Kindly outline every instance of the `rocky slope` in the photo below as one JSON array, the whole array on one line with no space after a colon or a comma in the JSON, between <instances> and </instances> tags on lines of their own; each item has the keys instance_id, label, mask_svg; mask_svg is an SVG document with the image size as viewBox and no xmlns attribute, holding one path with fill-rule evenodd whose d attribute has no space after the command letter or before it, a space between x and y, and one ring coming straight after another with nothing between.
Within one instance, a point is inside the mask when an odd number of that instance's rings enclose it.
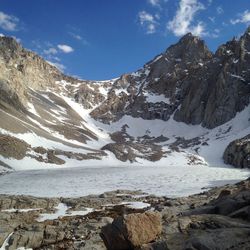
<instances>
[{"instance_id":1,"label":"rocky slope","mask_svg":"<svg viewBox=\"0 0 250 250\"><path fill-rule=\"evenodd\" d=\"M18 169L56 167L54 166L97 165L104 164L117 165L121 162L139 164L169 164L173 158L180 164L222 164L222 157L224 150L229 143L250 133L249 107L250 95L250 27L244 35L223 45L213 54L201 39L190 34L185 35L177 44L171 46L164 52L146 64L142 69L109 81L88 81L76 79L65 75L33 52L26 50L12 38L0 37L0 133L1 137L0 164L2 170L11 168ZM249 160L243 166L249 168Z\"/></svg>"},{"instance_id":2,"label":"rocky slope","mask_svg":"<svg viewBox=\"0 0 250 250\"><path fill-rule=\"evenodd\" d=\"M64 249L99 250L111 249L122 250L136 249L147 250L168 250L201 249L214 250L238 249L245 250L250 249L250 243L249 239L250 231L250 179L237 184L214 188L209 191L187 197L171 199L166 197L159 197L126 190L106 193L98 196L89 196L78 198L38 198L30 196L18 196L0 195L0 245L3 250L25 249L54 250Z\"/></svg>"}]
</instances>

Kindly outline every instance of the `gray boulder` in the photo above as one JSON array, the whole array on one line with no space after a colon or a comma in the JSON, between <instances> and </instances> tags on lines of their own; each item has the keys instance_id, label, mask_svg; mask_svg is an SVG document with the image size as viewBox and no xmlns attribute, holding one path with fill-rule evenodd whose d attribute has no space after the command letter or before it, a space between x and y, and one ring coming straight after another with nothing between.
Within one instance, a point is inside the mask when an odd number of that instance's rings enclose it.
<instances>
[{"instance_id":1,"label":"gray boulder","mask_svg":"<svg viewBox=\"0 0 250 250\"><path fill-rule=\"evenodd\" d=\"M240 139L235 140L230 143L227 147L224 153L223 157L224 161L226 164L230 164L238 168L250 168L250 134Z\"/></svg>"}]
</instances>

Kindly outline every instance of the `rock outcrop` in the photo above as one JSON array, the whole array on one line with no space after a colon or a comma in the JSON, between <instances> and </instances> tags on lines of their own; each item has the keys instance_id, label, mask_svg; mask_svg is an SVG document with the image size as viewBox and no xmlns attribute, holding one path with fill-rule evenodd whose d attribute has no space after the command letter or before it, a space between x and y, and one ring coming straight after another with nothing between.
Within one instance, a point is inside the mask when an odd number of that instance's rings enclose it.
<instances>
[{"instance_id":1,"label":"rock outcrop","mask_svg":"<svg viewBox=\"0 0 250 250\"><path fill-rule=\"evenodd\" d=\"M44 148L40 146L38 147L32 147L23 140L18 139L14 137L6 135L2 135L0 132L0 141L1 155L6 158L21 160L25 157L29 157L38 161L39 162L61 165L65 163L65 161L59 157L66 157L69 159L85 160L90 159L100 159L101 155L106 153L102 152L90 153L85 154L81 153L76 153L69 151L49 149Z\"/></svg>"},{"instance_id":2,"label":"rock outcrop","mask_svg":"<svg viewBox=\"0 0 250 250\"><path fill-rule=\"evenodd\" d=\"M141 214L131 214L116 218L112 223L102 228L102 237L108 250L116 250L133 249L141 246L155 240L162 232L161 217L159 213L149 212Z\"/></svg>"},{"instance_id":3,"label":"rock outcrop","mask_svg":"<svg viewBox=\"0 0 250 250\"><path fill-rule=\"evenodd\" d=\"M227 147L224 153L223 157L224 161L226 164L230 164L238 168L250 168L250 135L248 135L240 139L238 139L230 143Z\"/></svg>"},{"instance_id":4,"label":"rock outcrop","mask_svg":"<svg viewBox=\"0 0 250 250\"><path fill-rule=\"evenodd\" d=\"M7 98L9 103L13 103L15 99L17 99L15 107L18 107L18 102L24 105L27 100L27 94L28 88L39 90L54 86L57 79L61 76L61 72L55 67L51 65L33 52L25 50L14 38L6 37L1 37L0 42L0 59L1 63L0 69L1 73L0 78L0 84L1 92L0 99L7 100Z\"/></svg>"}]
</instances>

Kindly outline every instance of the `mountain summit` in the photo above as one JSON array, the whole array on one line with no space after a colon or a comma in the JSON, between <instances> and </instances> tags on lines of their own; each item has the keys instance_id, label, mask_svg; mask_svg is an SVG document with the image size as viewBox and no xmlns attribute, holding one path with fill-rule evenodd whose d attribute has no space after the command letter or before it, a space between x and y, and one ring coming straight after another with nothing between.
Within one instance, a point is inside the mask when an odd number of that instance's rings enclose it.
<instances>
[{"instance_id":1,"label":"mountain summit","mask_svg":"<svg viewBox=\"0 0 250 250\"><path fill-rule=\"evenodd\" d=\"M189 33L180 39L178 43L173 45L135 72L123 75L116 79L105 81L94 81L80 80L63 74L55 67L34 53L25 49L12 38L0 37L0 135L1 139L0 162L2 169L19 169L53 167L57 165L65 166L86 165L104 165L102 159L106 159L105 164L117 165L121 162L137 164L173 164L177 162L184 164L220 164L225 149L230 142L248 135L250 131L249 111L250 91L250 34L249 27L239 40L234 39L219 47L215 54L210 52L203 40ZM237 165L224 154L225 161L241 167L250 167L249 151L245 150L237 159Z\"/></svg>"}]
</instances>

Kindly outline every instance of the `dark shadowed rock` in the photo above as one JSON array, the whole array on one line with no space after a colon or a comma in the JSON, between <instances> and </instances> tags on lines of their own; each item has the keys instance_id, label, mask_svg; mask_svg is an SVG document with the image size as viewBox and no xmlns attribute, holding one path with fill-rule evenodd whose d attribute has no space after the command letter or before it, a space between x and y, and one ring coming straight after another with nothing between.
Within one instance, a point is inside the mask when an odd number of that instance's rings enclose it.
<instances>
[{"instance_id":1,"label":"dark shadowed rock","mask_svg":"<svg viewBox=\"0 0 250 250\"><path fill-rule=\"evenodd\" d=\"M236 249L247 250L250 246L249 237L250 233L250 229L241 229L235 228L227 229L223 228L225 229L208 230L204 230L198 231L192 235L188 241L186 243L184 248L182 249L191 250L212 250L217 249L215 250Z\"/></svg>"},{"instance_id":2,"label":"dark shadowed rock","mask_svg":"<svg viewBox=\"0 0 250 250\"><path fill-rule=\"evenodd\" d=\"M249 221L250 223L250 205L248 206L246 206L240 209L235 211L229 215L230 217L234 218L238 218Z\"/></svg>"},{"instance_id":3,"label":"dark shadowed rock","mask_svg":"<svg viewBox=\"0 0 250 250\"><path fill-rule=\"evenodd\" d=\"M169 249L167 245L166 241L158 241L160 242L155 242L147 244L144 245L140 247L140 250L167 250Z\"/></svg>"},{"instance_id":4,"label":"dark shadowed rock","mask_svg":"<svg viewBox=\"0 0 250 250\"><path fill-rule=\"evenodd\" d=\"M230 143L227 147L224 153L223 158L225 163L230 164L238 168L250 168L250 135L248 135L240 139L238 139Z\"/></svg>"}]
</instances>

